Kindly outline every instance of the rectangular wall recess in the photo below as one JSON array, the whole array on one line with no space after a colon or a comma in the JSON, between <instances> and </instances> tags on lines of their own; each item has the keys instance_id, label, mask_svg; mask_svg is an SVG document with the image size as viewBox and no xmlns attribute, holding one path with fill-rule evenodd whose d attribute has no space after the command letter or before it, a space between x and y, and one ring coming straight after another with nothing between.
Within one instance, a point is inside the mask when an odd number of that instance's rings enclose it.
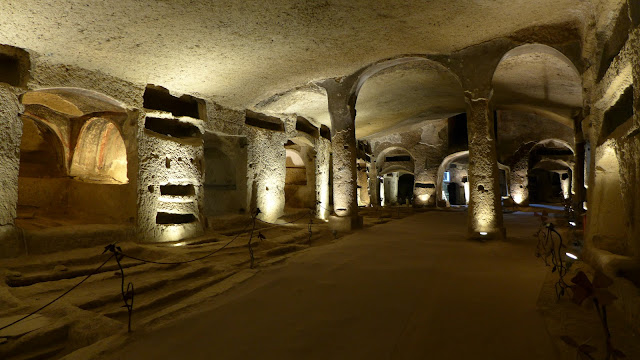
<instances>
[{"instance_id":1,"label":"rectangular wall recess","mask_svg":"<svg viewBox=\"0 0 640 360\"><path fill-rule=\"evenodd\" d=\"M601 131L603 139L610 135L614 130L632 117L634 112L633 101L633 86L629 86L614 105L605 112Z\"/></svg>"},{"instance_id":2,"label":"rectangular wall recess","mask_svg":"<svg viewBox=\"0 0 640 360\"><path fill-rule=\"evenodd\" d=\"M169 225L184 224L196 222L196 216L193 214L168 213L168 212L158 212L156 216L156 224L163 225Z\"/></svg>"},{"instance_id":3,"label":"rectangular wall recess","mask_svg":"<svg viewBox=\"0 0 640 360\"><path fill-rule=\"evenodd\" d=\"M181 138L190 138L201 137L202 134L197 126L177 120L178 119L165 118L147 117L145 120L145 128L156 133L172 137Z\"/></svg>"},{"instance_id":4,"label":"rectangular wall recess","mask_svg":"<svg viewBox=\"0 0 640 360\"><path fill-rule=\"evenodd\" d=\"M248 125L265 129L274 131L285 132L284 124L282 120L278 118L269 116L251 111L247 110L245 118L245 124Z\"/></svg>"},{"instance_id":5,"label":"rectangular wall recess","mask_svg":"<svg viewBox=\"0 0 640 360\"><path fill-rule=\"evenodd\" d=\"M303 117L298 116L296 122L296 130L299 131L306 133L311 136L317 138L319 135L319 129L313 125L310 121Z\"/></svg>"},{"instance_id":6,"label":"rectangular wall recess","mask_svg":"<svg viewBox=\"0 0 640 360\"><path fill-rule=\"evenodd\" d=\"M12 86L20 87L25 86L28 80L30 66L31 68L29 53L22 49L11 46L0 44L0 83L6 83Z\"/></svg>"},{"instance_id":7,"label":"rectangular wall recess","mask_svg":"<svg viewBox=\"0 0 640 360\"><path fill-rule=\"evenodd\" d=\"M325 125L321 125L320 132L320 136L328 140L331 140L331 132L329 127Z\"/></svg>"},{"instance_id":8,"label":"rectangular wall recess","mask_svg":"<svg viewBox=\"0 0 640 360\"><path fill-rule=\"evenodd\" d=\"M411 157L410 156L402 155L400 156L393 156L385 157L385 161L388 162L398 162L407 161L411 161Z\"/></svg>"},{"instance_id":9,"label":"rectangular wall recess","mask_svg":"<svg viewBox=\"0 0 640 360\"><path fill-rule=\"evenodd\" d=\"M143 97L143 107L147 109L158 110L169 112L176 116L186 116L198 119L201 118L198 99L189 95L184 95L178 98L170 94L168 90L162 87L153 85L147 85Z\"/></svg>"},{"instance_id":10,"label":"rectangular wall recess","mask_svg":"<svg viewBox=\"0 0 640 360\"><path fill-rule=\"evenodd\" d=\"M165 185L161 185L160 188L161 195L176 196L195 196L195 189L194 185L190 184L184 185L176 185L169 184Z\"/></svg>"}]
</instances>

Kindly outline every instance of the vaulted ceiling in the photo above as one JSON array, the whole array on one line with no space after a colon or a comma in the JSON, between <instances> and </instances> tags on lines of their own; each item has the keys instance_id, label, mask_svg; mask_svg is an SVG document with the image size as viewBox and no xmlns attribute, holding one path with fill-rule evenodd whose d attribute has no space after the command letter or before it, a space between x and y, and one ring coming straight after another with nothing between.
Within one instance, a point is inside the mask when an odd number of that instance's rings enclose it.
<instances>
[{"instance_id":1,"label":"vaulted ceiling","mask_svg":"<svg viewBox=\"0 0 640 360\"><path fill-rule=\"evenodd\" d=\"M0 4L0 43L34 50L49 62L69 64L100 71L141 84L157 84L178 92L201 95L235 109L254 108L263 100L324 78L344 76L381 59L407 54L445 54L500 37L507 37L524 29L559 24L574 24L578 29L592 3L581 0L412 0L406 1L330 0L323 1L265 0L129 0L107 1L79 0L2 0ZM418 66L399 66L374 76L365 83L358 104L362 137L406 120L442 117L465 108L458 91L447 75L425 64ZM278 110L298 110L317 122L327 123L326 98L317 88L303 88L287 94L295 100L271 105ZM520 97L537 98L543 96L557 104L556 96L520 89L528 84L522 73L511 71L519 82L498 81L501 89L517 86ZM556 72L567 70L555 62L542 60L552 83ZM510 64L517 67L532 59L521 58ZM566 90L564 86L550 84L552 89ZM574 106L577 101L573 96L568 105Z\"/></svg>"}]
</instances>

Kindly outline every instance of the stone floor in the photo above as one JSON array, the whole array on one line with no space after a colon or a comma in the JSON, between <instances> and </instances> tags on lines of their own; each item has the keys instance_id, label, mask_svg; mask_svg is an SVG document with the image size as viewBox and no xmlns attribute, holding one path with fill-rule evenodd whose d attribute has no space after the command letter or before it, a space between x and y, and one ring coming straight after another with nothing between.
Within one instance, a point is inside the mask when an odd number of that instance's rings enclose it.
<instances>
[{"instance_id":1,"label":"stone floor","mask_svg":"<svg viewBox=\"0 0 640 360\"><path fill-rule=\"evenodd\" d=\"M539 221L530 214L505 214L508 241L481 243L464 240L466 212L427 212L369 228L345 237L329 245L306 249L283 264L265 270L203 306L204 310L155 330L134 332L117 352L109 351L105 359L250 359L558 359L558 353L535 306L548 269L533 255L536 238L531 236Z\"/></svg>"}]
</instances>

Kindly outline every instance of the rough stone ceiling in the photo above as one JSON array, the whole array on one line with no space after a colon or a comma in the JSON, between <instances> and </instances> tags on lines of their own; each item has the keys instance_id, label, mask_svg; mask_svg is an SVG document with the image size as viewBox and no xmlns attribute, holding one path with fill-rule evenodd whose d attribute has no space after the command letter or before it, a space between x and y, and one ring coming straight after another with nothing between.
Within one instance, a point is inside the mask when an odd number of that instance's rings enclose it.
<instances>
[{"instance_id":1,"label":"rough stone ceiling","mask_svg":"<svg viewBox=\"0 0 640 360\"><path fill-rule=\"evenodd\" d=\"M418 0L402 1L334 0L329 1L265 0L242 1L238 0L203 1L189 0L129 0L107 1L81 0L1 0L0 5L0 43L31 49L43 55L49 61L81 66L140 83L158 84L175 91L212 97L224 105L240 109L249 107L269 97L317 79L345 75L377 60L409 53L446 53L494 38L508 35L523 27L581 21L583 0Z\"/></svg>"},{"instance_id":2,"label":"rough stone ceiling","mask_svg":"<svg viewBox=\"0 0 640 360\"><path fill-rule=\"evenodd\" d=\"M448 71L442 67L431 62L423 61L415 61L388 68L375 74L365 81L358 95L356 106L356 137L361 138L389 129L393 129L399 125L407 125L427 120L440 119L465 111L465 103L463 91L457 79ZM307 86L284 94L271 101L259 106L259 110L273 114L297 114L320 124L331 126L328 111L326 92L316 87Z\"/></svg>"},{"instance_id":3,"label":"rough stone ceiling","mask_svg":"<svg viewBox=\"0 0 640 360\"><path fill-rule=\"evenodd\" d=\"M356 137L361 138L373 135L383 135L396 130L398 126L429 120L446 118L465 111L465 102L462 89L456 78L444 68L425 61L415 61L386 69L374 75L365 82L359 93L356 105ZM524 45L507 53L497 68L493 78L494 94L493 100L497 108L533 112L572 127L572 113L582 106L582 92L581 77L571 62L555 50L543 45ZM260 106L259 110L275 114L297 114L318 123L330 126L326 94L323 90L312 86L307 86L290 91Z\"/></svg>"},{"instance_id":4,"label":"rough stone ceiling","mask_svg":"<svg viewBox=\"0 0 640 360\"><path fill-rule=\"evenodd\" d=\"M494 101L499 106L524 110L528 107L536 107L567 118L571 117L574 110L582 107L582 86L581 77L571 62L558 52L545 46L537 45L526 45L515 49L505 55L495 72L493 80L494 92Z\"/></svg>"},{"instance_id":5,"label":"rough stone ceiling","mask_svg":"<svg viewBox=\"0 0 640 360\"><path fill-rule=\"evenodd\" d=\"M408 121L417 122L448 117L465 111L465 103L463 91L458 81L452 74L438 66L428 62L420 61L397 66L381 71L367 80L362 87L359 93L356 105L356 137L361 138L388 129L400 124L406 125Z\"/></svg>"}]
</instances>

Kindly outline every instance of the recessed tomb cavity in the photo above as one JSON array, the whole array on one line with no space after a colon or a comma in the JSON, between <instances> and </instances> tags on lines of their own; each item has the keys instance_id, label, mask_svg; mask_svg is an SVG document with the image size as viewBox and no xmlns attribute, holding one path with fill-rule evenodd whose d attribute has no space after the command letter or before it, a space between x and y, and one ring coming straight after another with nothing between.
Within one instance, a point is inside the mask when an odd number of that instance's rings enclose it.
<instances>
[{"instance_id":1,"label":"recessed tomb cavity","mask_svg":"<svg viewBox=\"0 0 640 360\"><path fill-rule=\"evenodd\" d=\"M284 132L285 130L283 121L279 118L273 117L247 110L245 114L245 124L256 127L274 131Z\"/></svg>"},{"instance_id":2,"label":"recessed tomb cavity","mask_svg":"<svg viewBox=\"0 0 640 360\"><path fill-rule=\"evenodd\" d=\"M163 196L185 196L183 197L195 196L195 188L193 184L180 185L169 184L165 185L160 185L160 194Z\"/></svg>"},{"instance_id":3,"label":"recessed tomb cavity","mask_svg":"<svg viewBox=\"0 0 640 360\"><path fill-rule=\"evenodd\" d=\"M207 112L204 111L204 102L196 98L189 95L183 95L180 97L176 97L170 94L168 90L162 87L153 85L147 85L143 97L144 101L143 104L144 108L169 112L175 116L186 116L197 119L202 119L205 117L200 115Z\"/></svg>"},{"instance_id":4,"label":"recessed tomb cavity","mask_svg":"<svg viewBox=\"0 0 640 360\"><path fill-rule=\"evenodd\" d=\"M145 120L145 129L163 135L174 138L182 139L193 138L199 138L202 134L199 128L195 125L172 118L166 118L152 117L148 116Z\"/></svg>"},{"instance_id":5,"label":"recessed tomb cavity","mask_svg":"<svg viewBox=\"0 0 640 360\"><path fill-rule=\"evenodd\" d=\"M158 212L156 216L156 224L161 225L177 225L184 224L193 223L197 221L196 216L193 214L187 213L189 214L178 213Z\"/></svg>"}]
</instances>

